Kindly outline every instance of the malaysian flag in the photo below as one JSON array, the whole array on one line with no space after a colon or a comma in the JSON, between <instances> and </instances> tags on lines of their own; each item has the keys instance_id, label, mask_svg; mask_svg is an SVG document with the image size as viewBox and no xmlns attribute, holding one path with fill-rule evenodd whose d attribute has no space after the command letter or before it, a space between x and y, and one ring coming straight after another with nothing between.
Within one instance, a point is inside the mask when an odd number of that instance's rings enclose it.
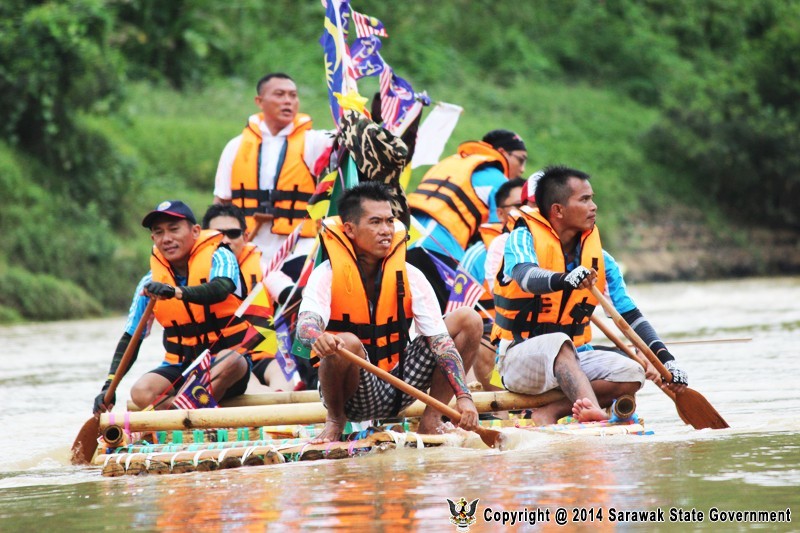
<instances>
[{"instance_id":1,"label":"malaysian flag","mask_svg":"<svg viewBox=\"0 0 800 533\"><path fill-rule=\"evenodd\" d=\"M381 21L377 18L365 15L354 10L352 10L352 20L355 26L356 34L357 38L367 37L373 35L384 37L388 37L385 27Z\"/></svg>"},{"instance_id":2,"label":"malaysian flag","mask_svg":"<svg viewBox=\"0 0 800 533\"><path fill-rule=\"evenodd\" d=\"M453 286L456 273L451 267L436 257L436 255L432 253L428 252L428 255L431 260L436 268L441 278L449 287Z\"/></svg>"},{"instance_id":3,"label":"malaysian flag","mask_svg":"<svg viewBox=\"0 0 800 533\"><path fill-rule=\"evenodd\" d=\"M327 0L323 35L319 41L324 51L324 60L330 105L334 120L337 124L341 115L340 105L334 93L344 95L356 90L356 83L354 77L347 42L347 25L349 20L350 8L348 0Z\"/></svg>"},{"instance_id":4,"label":"malaysian flag","mask_svg":"<svg viewBox=\"0 0 800 533\"><path fill-rule=\"evenodd\" d=\"M401 134L405 129L421 111L423 105L430 105L430 99L425 92L415 93L410 83L404 79L396 75L388 64L384 64L384 67L380 74L381 115L385 128L396 135Z\"/></svg>"},{"instance_id":5,"label":"malaysian flag","mask_svg":"<svg viewBox=\"0 0 800 533\"><path fill-rule=\"evenodd\" d=\"M373 35L366 37L356 39L350 50L354 77L358 79L369 76L375 76L381 73L386 66L385 62L379 52L381 45L380 39Z\"/></svg>"},{"instance_id":6,"label":"malaysian flag","mask_svg":"<svg viewBox=\"0 0 800 533\"><path fill-rule=\"evenodd\" d=\"M428 253L441 278L450 289L450 294L445 309L445 314L464 306L474 307L483 295L485 291L482 285L478 282L459 266L456 271L435 256L433 253Z\"/></svg>"},{"instance_id":7,"label":"malaysian flag","mask_svg":"<svg viewBox=\"0 0 800 533\"><path fill-rule=\"evenodd\" d=\"M205 350L184 372L184 376L188 376L184 384L178 392L172 404L173 408L182 409L189 409L219 407L213 396L212 393L212 385L210 376L211 366L211 354L209 350Z\"/></svg>"},{"instance_id":8,"label":"malaysian flag","mask_svg":"<svg viewBox=\"0 0 800 533\"><path fill-rule=\"evenodd\" d=\"M445 314L461 307L474 307L483 295L485 291L482 285L473 278L460 267L457 270L451 286L449 298L445 308Z\"/></svg>"}]
</instances>

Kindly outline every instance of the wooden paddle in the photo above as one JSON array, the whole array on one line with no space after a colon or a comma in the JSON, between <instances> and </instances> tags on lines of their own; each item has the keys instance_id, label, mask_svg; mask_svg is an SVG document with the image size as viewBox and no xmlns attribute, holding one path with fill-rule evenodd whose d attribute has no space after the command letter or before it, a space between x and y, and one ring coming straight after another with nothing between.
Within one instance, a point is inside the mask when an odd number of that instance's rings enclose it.
<instances>
[{"instance_id":1,"label":"wooden paddle","mask_svg":"<svg viewBox=\"0 0 800 533\"><path fill-rule=\"evenodd\" d=\"M675 401L678 411L684 419L696 429L710 428L715 429L721 429L730 427L722 417L702 394L685 386L682 392L676 394ZM614 323L617 327L647 358L658 371L667 383L672 382L672 375L646 344L622 317L614 307L596 287L592 286L590 290L606 312L611 316Z\"/></svg>"},{"instance_id":2,"label":"wooden paddle","mask_svg":"<svg viewBox=\"0 0 800 533\"><path fill-rule=\"evenodd\" d=\"M626 344L598 317L593 315L591 318L592 322L602 331L607 338L611 341L630 358L636 361L646 370L647 366L646 362L642 357ZM676 394L669 389L658 387L675 402L676 402ZM676 403L676 408L680 417L686 424L690 424L689 421Z\"/></svg>"},{"instance_id":3,"label":"wooden paddle","mask_svg":"<svg viewBox=\"0 0 800 533\"><path fill-rule=\"evenodd\" d=\"M707 344L730 343L743 343L752 341L752 337L742 337L740 338L732 338L710 339L698 339L676 340L662 341L668 345L674 345Z\"/></svg>"},{"instance_id":4,"label":"wooden paddle","mask_svg":"<svg viewBox=\"0 0 800 533\"><path fill-rule=\"evenodd\" d=\"M386 371L374 365L368 361L343 348L336 352L349 361L372 373L401 391L417 399L445 415L455 422L460 422L462 416L459 412L440 401L408 384ZM498 431L485 428L478 426L475 431L486 445L493 448L500 444L500 438L502 434Z\"/></svg>"},{"instance_id":5,"label":"wooden paddle","mask_svg":"<svg viewBox=\"0 0 800 533\"><path fill-rule=\"evenodd\" d=\"M99 434L99 416L95 415L84 424L78 434L71 448L71 461L73 465L82 465L89 464L97 448L97 438ZM130 342L125 351L111 383L104 396L104 405L110 402L122 377L127 371L134 352L139 343L143 331L152 313L156 300L152 298L148 303L137 326Z\"/></svg>"},{"instance_id":6,"label":"wooden paddle","mask_svg":"<svg viewBox=\"0 0 800 533\"><path fill-rule=\"evenodd\" d=\"M250 242L253 240L263 224L266 222L272 221L274 219L273 215L264 213L254 213L253 217L255 221L255 224L252 231L248 235L246 242Z\"/></svg>"}]
</instances>

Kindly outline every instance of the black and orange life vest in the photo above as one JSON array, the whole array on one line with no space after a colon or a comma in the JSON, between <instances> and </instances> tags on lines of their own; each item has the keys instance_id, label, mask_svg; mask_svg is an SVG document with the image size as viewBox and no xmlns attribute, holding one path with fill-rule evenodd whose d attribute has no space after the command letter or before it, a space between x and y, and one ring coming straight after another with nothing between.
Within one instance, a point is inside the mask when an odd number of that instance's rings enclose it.
<instances>
[{"instance_id":1,"label":"black and orange life vest","mask_svg":"<svg viewBox=\"0 0 800 533\"><path fill-rule=\"evenodd\" d=\"M485 278L482 280L476 280L482 283L484 292L478 303L484 308L479 310L484 326L484 333L489 334L495 318L495 312L493 295ZM495 238L502 233L504 226L501 222L495 223L485 223L480 225L479 231L483 244L488 252L490 245ZM489 275L489 273L484 274Z\"/></svg>"},{"instance_id":2,"label":"black and orange life vest","mask_svg":"<svg viewBox=\"0 0 800 533\"><path fill-rule=\"evenodd\" d=\"M494 164L508 177L508 165L505 157L487 143L480 141L470 141L461 144L456 154L445 159L428 170L415 191L408 196L409 205L412 210L417 210L433 218L450 233L464 250L481 225L487 222L489 217L489 206L477 194L472 185L472 174L481 165Z\"/></svg>"},{"instance_id":3,"label":"black and orange life vest","mask_svg":"<svg viewBox=\"0 0 800 533\"><path fill-rule=\"evenodd\" d=\"M260 250L254 243L246 243L237 258L238 263L243 284L243 298L247 296L262 279L263 275L261 264L261 259L262 255Z\"/></svg>"},{"instance_id":4,"label":"black and orange life vest","mask_svg":"<svg viewBox=\"0 0 800 533\"><path fill-rule=\"evenodd\" d=\"M191 361L207 348L216 353L223 349L230 348L242 342L248 323L233 315L242 301L231 293L224 301L215 304L207 305L191 303L175 298L157 301L154 310L154 316L164 328L163 343L166 350L165 362L172 364ZM203 230L192 248L188 265L188 276L187 287L208 282L212 264L212 257L222 241L222 234L213 230ZM176 278L171 266L158 249L154 246L151 256L150 264L153 281L177 286Z\"/></svg>"},{"instance_id":5,"label":"black and orange life vest","mask_svg":"<svg viewBox=\"0 0 800 533\"><path fill-rule=\"evenodd\" d=\"M270 202L273 207L272 233L288 236L300 223L304 224L300 235L304 237L314 237L317 231L316 223L308 217L306 207L316 187L314 179L304 160L305 134L312 126L311 118L304 114L297 114L294 120L294 129L287 139L277 167L275 188L269 191L262 190L259 185L259 177L261 166L261 152L262 136L259 125L263 118L263 114L257 114L250 117L242 135L241 144L235 158L231 173L231 185L232 203L243 209L246 216L248 230L252 231L255 226L254 215L262 202Z\"/></svg>"},{"instance_id":6,"label":"black and orange life vest","mask_svg":"<svg viewBox=\"0 0 800 533\"><path fill-rule=\"evenodd\" d=\"M542 295L536 295L523 291L513 279L504 283L502 264L495 281L494 294L496 316L492 334L492 340L506 339L518 342L529 337L554 332L562 332L571 337L577 347L590 342L592 336L589 320L598 302L589 290L561 290ZM541 268L557 272L566 272L565 260L560 240L550 224L535 208L523 207L511 215L517 228L523 225L532 233L538 264ZM579 264L596 270L598 274L596 288L603 292L606 286L605 270L599 230L595 227L581 235Z\"/></svg>"},{"instance_id":7,"label":"black and orange life vest","mask_svg":"<svg viewBox=\"0 0 800 533\"><path fill-rule=\"evenodd\" d=\"M408 320L412 315L412 303L405 260L406 252L407 230L401 222L395 222L395 231L390 249L381 266L381 280L375 302L371 306L360 274L354 249L349 238L345 235L340 217L330 217L322 222L321 241L331 265L333 274L331 304L331 315L326 330L332 333L350 332L357 336L365 347L371 361L389 372L400 362L408 342Z\"/></svg>"}]
</instances>

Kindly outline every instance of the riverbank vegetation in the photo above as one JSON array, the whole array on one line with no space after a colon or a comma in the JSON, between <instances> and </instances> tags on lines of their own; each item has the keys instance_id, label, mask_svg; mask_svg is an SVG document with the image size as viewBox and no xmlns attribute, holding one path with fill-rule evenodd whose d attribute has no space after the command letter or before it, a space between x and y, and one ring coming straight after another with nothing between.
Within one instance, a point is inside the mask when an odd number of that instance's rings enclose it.
<instances>
[{"instance_id":1,"label":"riverbank vegetation","mask_svg":"<svg viewBox=\"0 0 800 533\"><path fill-rule=\"evenodd\" d=\"M800 2L779 0L563 2L524 3L454 0L434 6L414 1L395 8L376 0L353 0L352 8L383 20L391 36L383 42L382 56L402 76L433 99L458 104L465 109L446 150L499 126L520 132L529 147L529 172L549 163L564 163L592 173L606 247L625 252L647 238L641 222L662 226L690 219L705 230L704 247L724 238L733 246L748 248L748 229L770 226L796 233L800 228L797 198L800 191L800 81L794 76L800 56ZM146 271L150 240L139 225L140 216L163 198L181 198L200 215L210 202L218 157L227 140L239 133L253 108L254 82L267 71L286 71L298 81L303 111L312 115L318 128L331 128L319 40L323 11L318 1L240 0L234 4L197 0L74 0L70 2L8 0L0 6L0 141L0 228L0 322L81 317L126 309L136 280ZM750 273L774 273L788 265L755 259ZM359 85L366 96L377 90L375 79ZM710 269L705 275L728 275L742 272ZM412 184L425 172L416 168Z\"/></svg>"}]
</instances>

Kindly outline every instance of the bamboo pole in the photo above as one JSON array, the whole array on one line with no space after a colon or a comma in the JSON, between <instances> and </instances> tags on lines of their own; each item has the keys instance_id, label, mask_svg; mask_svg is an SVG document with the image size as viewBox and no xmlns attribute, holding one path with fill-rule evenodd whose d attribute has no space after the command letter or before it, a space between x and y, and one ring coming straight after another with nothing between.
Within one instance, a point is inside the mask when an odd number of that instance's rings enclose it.
<instances>
[{"instance_id":1,"label":"bamboo pole","mask_svg":"<svg viewBox=\"0 0 800 533\"><path fill-rule=\"evenodd\" d=\"M324 423L327 412L322 403L316 402L305 403L262 405L247 405L214 409L148 411L121 413L103 413L100 417L100 428L104 429L110 426L127 423L129 430L133 432L166 430L207 429L227 427L252 427L278 425ZM477 392L473 394L473 400L479 412L505 411L540 407L563 398L561 391L553 390L540 395L532 396L512 393L507 391L487 392ZM409 417L421 416L426 404L416 401L399 415ZM450 406L456 406L454 400Z\"/></svg>"},{"instance_id":2,"label":"bamboo pole","mask_svg":"<svg viewBox=\"0 0 800 533\"><path fill-rule=\"evenodd\" d=\"M272 392L268 392L256 394L244 394L234 398L221 402L221 407L234 407L258 405L271 405L320 402L320 397L319 392L315 390L306 390L304 391ZM127 404L128 411L140 411L141 409L129 400Z\"/></svg>"}]
</instances>

